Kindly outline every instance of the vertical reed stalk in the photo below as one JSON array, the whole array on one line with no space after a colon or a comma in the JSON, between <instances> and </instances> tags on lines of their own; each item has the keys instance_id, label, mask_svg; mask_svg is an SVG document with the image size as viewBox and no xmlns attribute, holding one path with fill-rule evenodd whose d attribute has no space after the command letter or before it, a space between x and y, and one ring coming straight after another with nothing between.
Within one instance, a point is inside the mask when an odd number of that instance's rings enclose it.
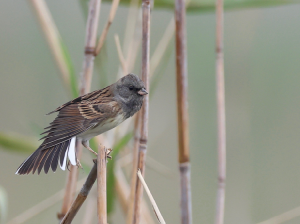
<instances>
[{"instance_id":1,"label":"vertical reed stalk","mask_svg":"<svg viewBox=\"0 0 300 224\"><path fill-rule=\"evenodd\" d=\"M107 23L106 24L105 28L104 28L100 37L94 54L95 56L98 55L102 48L105 40L107 36L109 29L113 21L119 4L119 0L113 0L112 3L110 12Z\"/></svg>"},{"instance_id":2,"label":"vertical reed stalk","mask_svg":"<svg viewBox=\"0 0 300 224\"><path fill-rule=\"evenodd\" d=\"M80 95L84 95L90 91L91 81L92 76L93 72L94 62L94 54L96 45L97 31L98 24L100 11L101 0L90 0L88 17L86 30L85 51L85 55L83 65L83 70L81 75L80 90ZM59 220L64 216L70 207L75 193L75 184L77 180L78 176L78 170L76 166L71 166L67 181L66 189L61 212L58 216ZM82 148L77 141L76 147L78 156L76 157L80 160L81 150Z\"/></svg>"},{"instance_id":3,"label":"vertical reed stalk","mask_svg":"<svg viewBox=\"0 0 300 224\"><path fill-rule=\"evenodd\" d=\"M149 90L149 86L150 60L150 0L143 0L142 3L142 79L144 83L147 90ZM139 143L138 163L138 167L141 171L142 175L144 175L145 169L145 162L147 149L148 131L149 94L145 96L141 113L141 131ZM135 193L134 213L133 220L133 224L140 224L140 217L142 193L142 185L138 178L136 182Z\"/></svg>"},{"instance_id":4,"label":"vertical reed stalk","mask_svg":"<svg viewBox=\"0 0 300 224\"><path fill-rule=\"evenodd\" d=\"M223 0L217 0L216 5L216 73L217 105L218 127L218 187L217 200L216 211L215 224L223 224L224 222L225 189L226 171L226 128L225 105L225 94L224 71L224 67L223 44Z\"/></svg>"},{"instance_id":5,"label":"vertical reed stalk","mask_svg":"<svg viewBox=\"0 0 300 224\"><path fill-rule=\"evenodd\" d=\"M107 153L107 149L102 145L101 144L98 151L97 164L97 210L98 224L107 224L107 198L106 183Z\"/></svg>"},{"instance_id":6,"label":"vertical reed stalk","mask_svg":"<svg viewBox=\"0 0 300 224\"><path fill-rule=\"evenodd\" d=\"M80 94L82 95L88 93L90 90L91 80L93 72L94 64L94 58L95 58L94 54L96 45L97 33L98 23L99 19L100 11L101 0L90 0L89 11L87 23L86 33L85 50L85 56L83 64L83 70L81 75L81 79Z\"/></svg>"},{"instance_id":7,"label":"vertical reed stalk","mask_svg":"<svg viewBox=\"0 0 300 224\"><path fill-rule=\"evenodd\" d=\"M179 161L180 178L181 192L181 224L192 224L192 209L191 198L190 175L189 143L188 125L187 94L188 96L187 88L188 80L187 67L186 44L186 27L185 20L186 16L185 1L183 0L175 0L175 4L176 40L176 69L177 91L177 111L178 127Z\"/></svg>"},{"instance_id":8,"label":"vertical reed stalk","mask_svg":"<svg viewBox=\"0 0 300 224\"><path fill-rule=\"evenodd\" d=\"M138 112L135 117L134 130L135 134L134 135L134 143L133 152L132 169L130 193L128 202L127 217L126 223L128 224L132 224L133 220L134 209L135 195L135 187L137 179L136 170L137 172L137 168L138 162L137 164L138 156L139 142L140 130L139 126L140 120L140 112Z\"/></svg>"}]
</instances>

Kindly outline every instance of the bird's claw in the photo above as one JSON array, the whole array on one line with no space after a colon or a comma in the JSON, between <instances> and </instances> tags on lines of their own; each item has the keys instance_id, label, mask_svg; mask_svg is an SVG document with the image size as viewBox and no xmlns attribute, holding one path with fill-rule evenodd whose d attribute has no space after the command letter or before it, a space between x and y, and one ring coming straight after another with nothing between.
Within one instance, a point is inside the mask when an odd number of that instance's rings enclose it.
<instances>
[{"instance_id":1,"label":"bird's claw","mask_svg":"<svg viewBox=\"0 0 300 224\"><path fill-rule=\"evenodd\" d=\"M110 148L108 148L106 152L106 154L107 158L112 159L112 156L110 154L113 150Z\"/></svg>"},{"instance_id":2,"label":"bird's claw","mask_svg":"<svg viewBox=\"0 0 300 224\"><path fill-rule=\"evenodd\" d=\"M79 168L83 169L83 168L79 160L77 159L76 167L77 166Z\"/></svg>"}]
</instances>

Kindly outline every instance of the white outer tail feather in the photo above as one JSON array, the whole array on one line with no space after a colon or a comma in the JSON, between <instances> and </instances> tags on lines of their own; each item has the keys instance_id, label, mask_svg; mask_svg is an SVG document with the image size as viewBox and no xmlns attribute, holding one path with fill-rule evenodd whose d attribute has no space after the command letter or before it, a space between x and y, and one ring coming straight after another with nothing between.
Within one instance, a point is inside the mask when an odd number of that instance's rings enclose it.
<instances>
[{"instance_id":1,"label":"white outer tail feather","mask_svg":"<svg viewBox=\"0 0 300 224\"><path fill-rule=\"evenodd\" d=\"M59 164L61 169L64 170L65 170L66 166L67 159L68 157L72 165L76 165L77 163L76 158L75 145L76 141L76 137L73 137L71 140L70 144L64 156L63 165L61 166L60 162Z\"/></svg>"},{"instance_id":2,"label":"white outer tail feather","mask_svg":"<svg viewBox=\"0 0 300 224\"><path fill-rule=\"evenodd\" d=\"M68 152L68 157L71 163L71 164L75 166L77 164L76 157L76 148L75 150L76 137L73 137L71 140L71 141Z\"/></svg>"}]
</instances>

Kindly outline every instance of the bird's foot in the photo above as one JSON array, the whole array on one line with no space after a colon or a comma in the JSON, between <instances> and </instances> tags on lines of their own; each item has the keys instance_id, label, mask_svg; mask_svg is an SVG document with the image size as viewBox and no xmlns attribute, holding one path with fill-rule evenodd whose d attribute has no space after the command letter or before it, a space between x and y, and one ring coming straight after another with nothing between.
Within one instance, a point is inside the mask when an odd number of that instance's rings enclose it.
<instances>
[{"instance_id":1,"label":"bird's foot","mask_svg":"<svg viewBox=\"0 0 300 224\"><path fill-rule=\"evenodd\" d=\"M83 169L83 168L79 160L77 159L76 167L77 166L79 168Z\"/></svg>"},{"instance_id":2,"label":"bird's foot","mask_svg":"<svg viewBox=\"0 0 300 224\"><path fill-rule=\"evenodd\" d=\"M108 148L106 152L106 154L107 158L112 159L112 156L110 155L113 150L110 148Z\"/></svg>"}]
</instances>

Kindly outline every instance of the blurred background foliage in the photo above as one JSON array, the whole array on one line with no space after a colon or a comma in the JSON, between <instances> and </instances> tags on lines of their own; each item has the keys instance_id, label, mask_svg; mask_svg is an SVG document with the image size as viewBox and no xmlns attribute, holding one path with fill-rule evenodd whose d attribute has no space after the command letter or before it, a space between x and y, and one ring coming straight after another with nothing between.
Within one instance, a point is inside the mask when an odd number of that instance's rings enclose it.
<instances>
[{"instance_id":1,"label":"blurred background foliage","mask_svg":"<svg viewBox=\"0 0 300 224\"><path fill-rule=\"evenodd\" d=\"M224 0L224 9L242 9L249 8L266 7L270 6L287 4L294 3L299 3L299 1L297 0ZM210 12L214 11L215 7L215 1L213 0L190 0L186 2L188 2L187 11L190 12L201 12L210 11ZM154 7L163 9L172 10L174 9L174 1L170 0L161 0L157 1L154 1ZM126 5L130 4L130 0L121 0L120 3ZM109 2L111 0L104 0Z\"/></svg>"},{"instance_id":2,"label":"blurred background foliage","mask_svg":"<svg viewBox=\"0 0 300 224\"><path fill-rule=\"evenodd\" d=\"M300 111L299 101L300 41L300 6L297 1L269 0L225 0L225 55L226 100L227 112L227 176L225 223L230 224L240 223L247 224L259 222L294 208L300 206L299 151ZM43 115L77 95L77 80L82 66L85 29L85 8L87 1L46 1L61 35L61 43L71 76L71 91L64 89L59 73L35 16L28 2L0 1L0 56L1 76L0 89L1 93L0 166L0 221L9 220L29 208L63 188L65 184L66 173L61 171L44 175L15 176L14 172L21 163L36 147L38 134L54 117ZM214 0L191 0L188 7L187 24L189 87L190 135L192 171L192 187L194 223L213 223L217 183L215 76L215 62L214 39L215 29ZM177 151L174 50L169 48L158 69L151 89L149 155L168 167L177 174ZM101 88L115 81L119 66L119 62L113 35L118 33L122 44L128 10L127 1L121 0L121 5L118 10L104 47L97 59L92 85L92 90ZM154 170L147 169L146 179L167 223L179 223L179 177L169 178ZM173 1L163 0L154 2L151 25L151 49L155 49L173 15ZM59 203L30 220L26 223L56 223L56 214L61 207ZM115 204L110 223L123 223L124 219L119 205ZM107 19L110 3L103 3L101 7L100 20L101 31ZM109 147L115 145L115 154L129 139L127 134L118 145L111 141ZM133 72L139 75L140 69L139 56ZM86 176L88 169L80 170L80 179ZM84 210L80 213L73 223L79 223ZM293 224L299 223L300 217L287 222ZM91 159L82 165L89 167L92 163ZM112 160L108 166L114 166Z\"/></svg>"}]
</instances>

